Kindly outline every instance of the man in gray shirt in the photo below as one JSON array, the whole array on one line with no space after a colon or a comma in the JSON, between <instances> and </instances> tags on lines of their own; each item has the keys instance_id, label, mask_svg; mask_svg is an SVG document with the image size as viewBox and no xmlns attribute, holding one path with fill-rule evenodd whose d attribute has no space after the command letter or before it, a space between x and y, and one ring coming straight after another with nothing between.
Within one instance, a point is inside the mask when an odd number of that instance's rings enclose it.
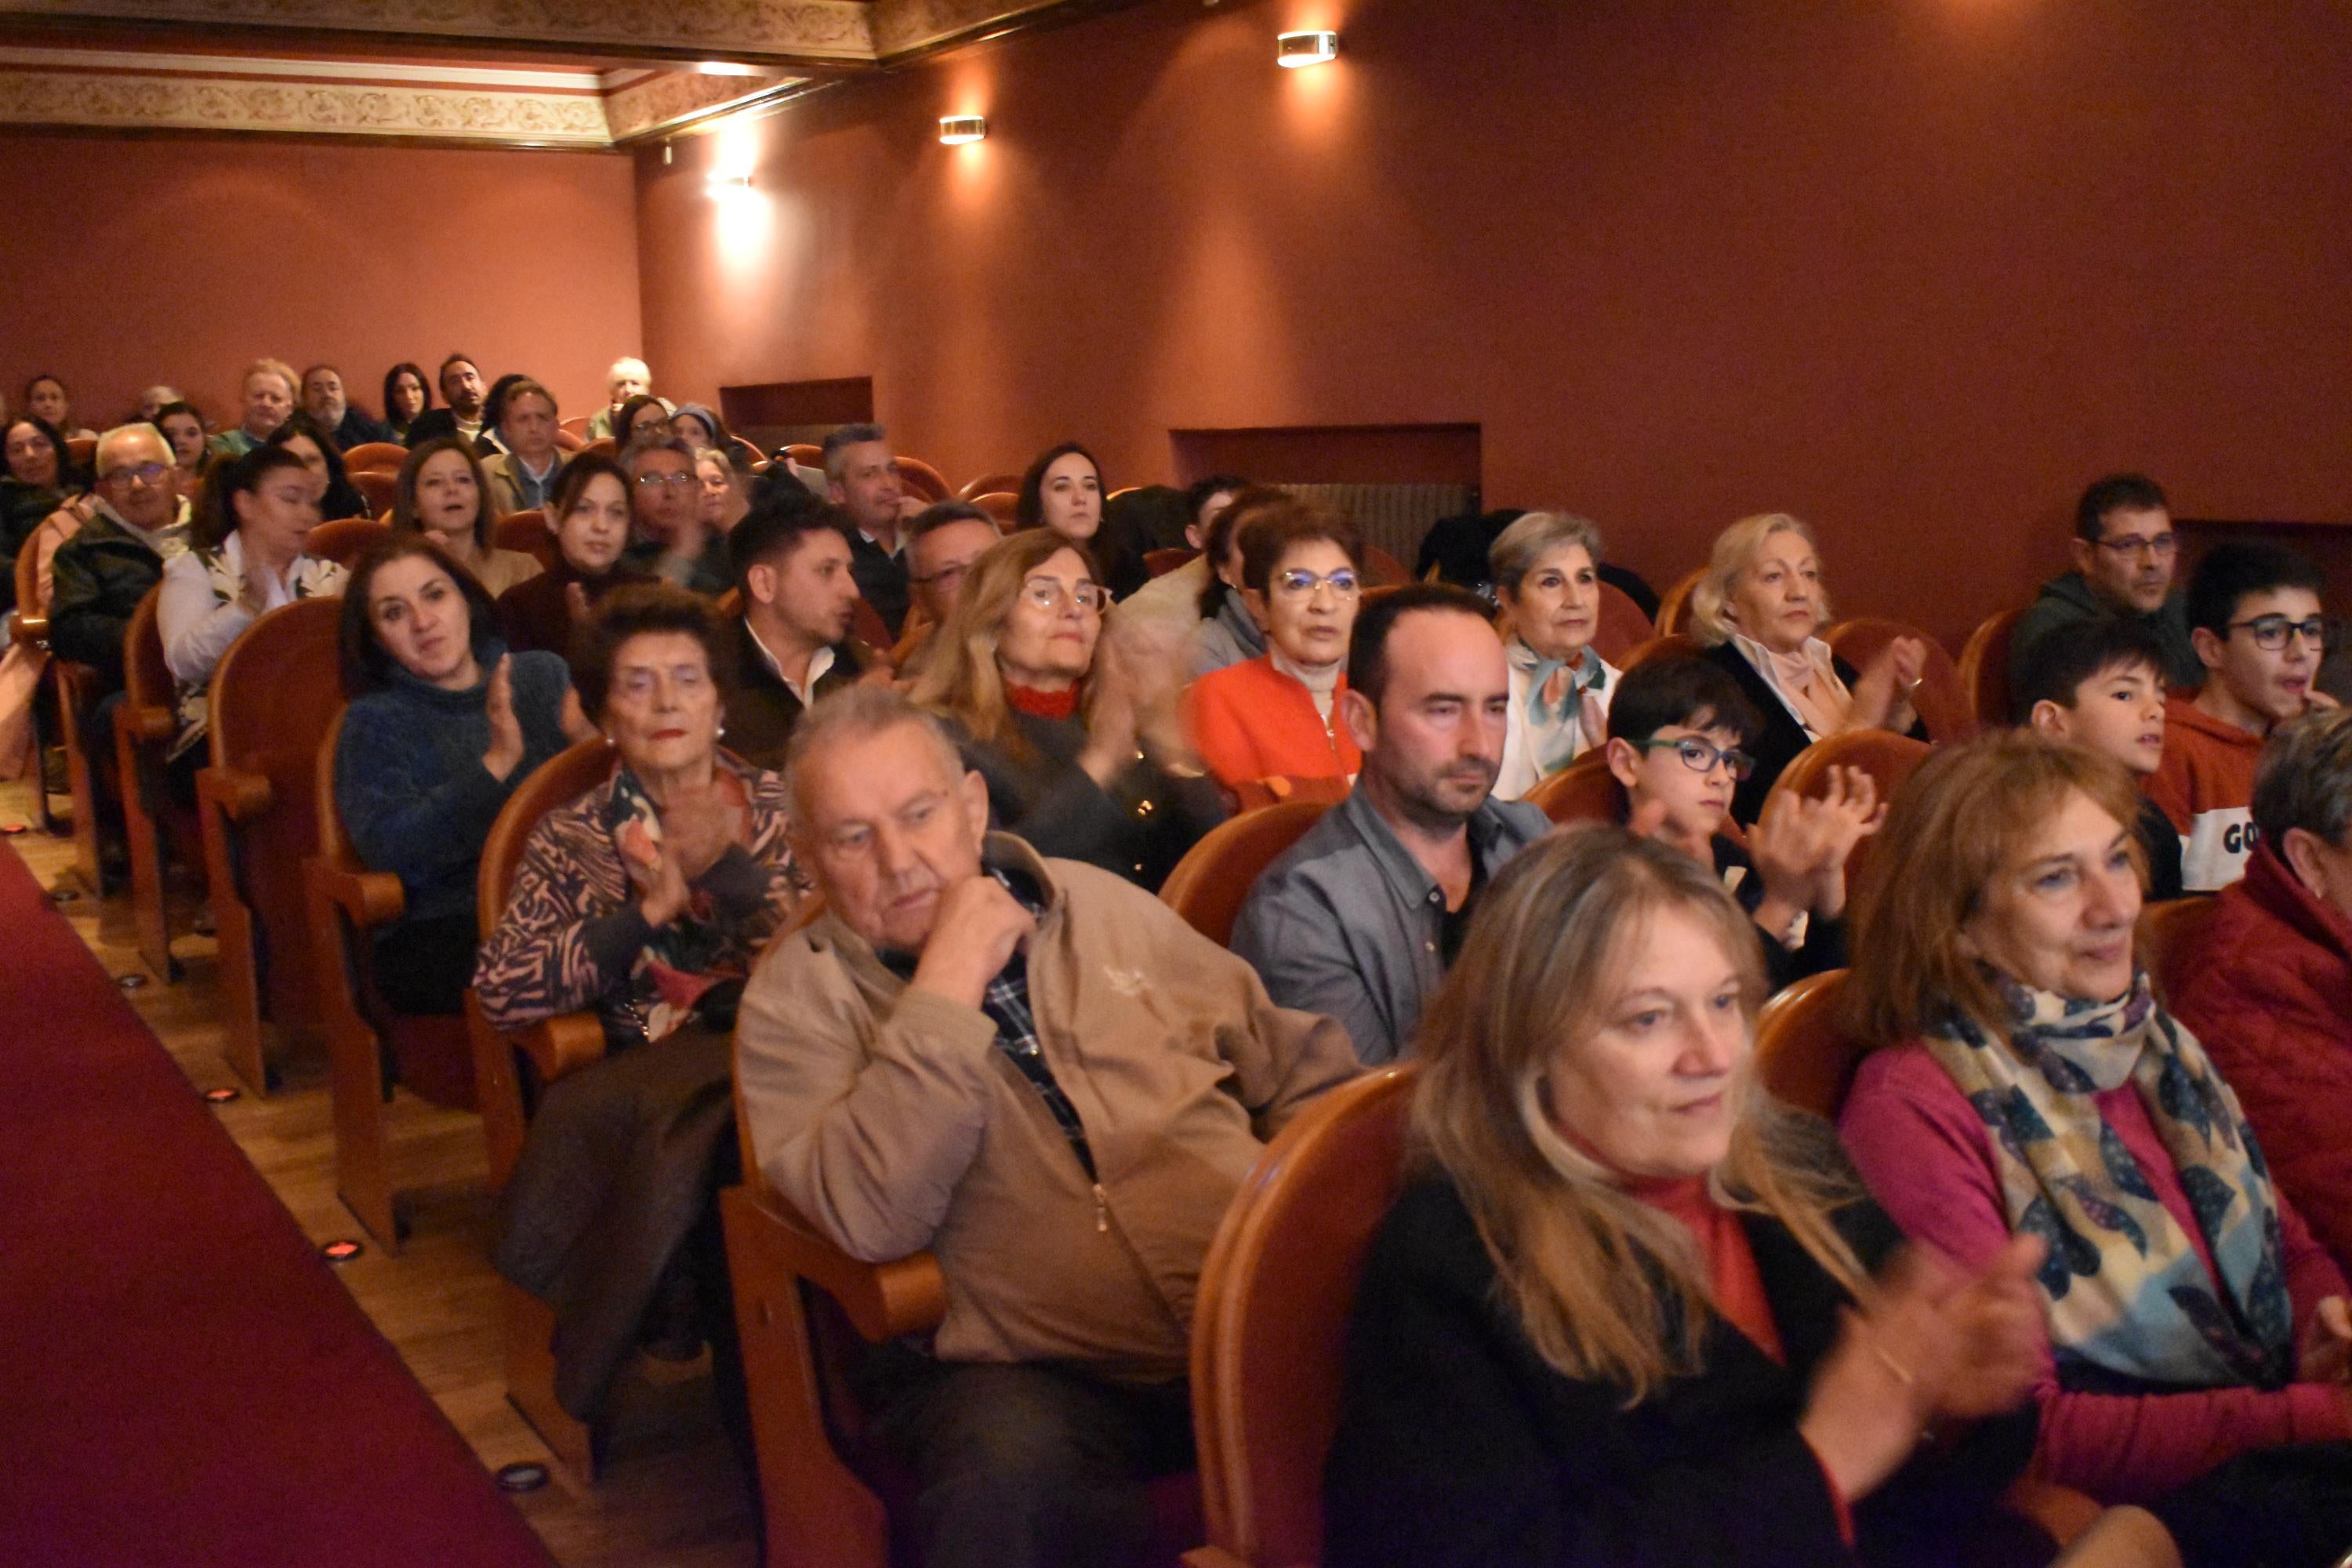
<instances>
[{"instance_id":1,"label":"man in gray shirt","mask_svg":"<svg viewBox=\"0 0 2352 1568\"><path fill-rule=\"evenodd\" d=\"M1255 967L1277 1005L1325 1014L1346 1026L1360 1060L1376 1066L1407 1054L1423 1005L1457 950L1478 897L1499 867L1549 827L1540 809L1491 798L1507 727L1508 674L1504 650L1483 602L1458 587L1412 584L1362 609L1355 624L1339 715L1363 752L1362 769L1350 795L1259 878L1238 918L1231 947Z\"/></svg>"}]
</instances>

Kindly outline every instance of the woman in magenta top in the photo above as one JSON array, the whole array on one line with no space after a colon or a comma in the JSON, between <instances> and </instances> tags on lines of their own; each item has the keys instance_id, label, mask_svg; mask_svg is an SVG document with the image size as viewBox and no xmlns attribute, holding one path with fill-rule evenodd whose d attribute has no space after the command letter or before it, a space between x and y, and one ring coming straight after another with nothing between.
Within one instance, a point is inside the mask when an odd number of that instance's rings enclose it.
<instances>
[{"instance_id":1,"label":"woman in magenta top","mask_svg":"<svg viewBox=\"0 0 2352 1568\"><path fill-rule=\"evenodd\" d=\"M1854 1017L1869 1039L1896 1043L1864 1058L1840 1119L1846 1145L1874 1194L1906 1234L1967 1266L1996 1256L2020 1230L2048 1244L2039 1279L2048 1327L2038 1470L2105 1501L2148 1501L2174 1530L2189 1563L2334 1563L2352 1534L2352 1413L2345 1385L2352 1352L2345 1279L2275 1189L2235 1098L2196 1039L2155 1000L2135 947L2141 893L2136 790L2112 760L2018 733L1942 751L1921 767L1895 804L1855 916Z\"/></svg>"}]
</instances>

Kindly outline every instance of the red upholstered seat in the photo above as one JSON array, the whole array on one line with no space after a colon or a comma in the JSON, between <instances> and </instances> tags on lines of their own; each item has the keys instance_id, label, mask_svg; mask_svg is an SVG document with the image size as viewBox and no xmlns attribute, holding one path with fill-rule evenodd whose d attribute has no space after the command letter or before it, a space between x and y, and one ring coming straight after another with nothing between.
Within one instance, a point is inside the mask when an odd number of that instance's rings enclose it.
<instances>
[{"instance_id":1,"label":"red upholstered seat","mask_svg":"<svg viewBox=\"0 0 2352 1568\"><path fill-rule=\"evenodd\" d=\"M1874 617L1859 617L1831 627L1823 638L1836 654L1859 670L1865 670L1896 638L1908 637L1919 641L1927 650L1919 686L1913 698L1915 707L1932 742L1946 743L1967 739L1977 729L1977 714L1969 695L1950 656L1936 639L1919 628L1899 621Z\"/></svg>"},{"instance_id":2,"label":"red upholstered seat","mask_svg":"<svg viewBox=\"0 0 2352 1568\"><path fill-rule=\"evenodd\" d=\"M1310 828L1331 803L1317 800L1293 800L1242 812L1202 837L1175 866L1160 889L1160 899L1197 931L1221 945L1227 945L1241 907L1259 874Z\"/></svg>"},{"instance_id":3,"label":"red upholstered seat","mask_svg":"<svg viewBox=\"0 0 2352 1568\"><path fill-rule=\"evenodd\" d=\"M1832 766L1857 768L1874 780L1881 803L1888 803L1932 749L1927 744L1885 730L1864 729L1828 737L1803 749L1784 769L1766 801L1764 809L1770 809L1770 796L1788 792L1816 798L1826 792ZM1857 885L1877 841L1875 834L1859 840L1848 860L1847 876L1849 888Z\"/></svg>"},{"instance_id":4,"label":"red upholstered seat","mask_svg":"<svg viewBox=\"0 0 2352 1568\"><path fill-rule=\"evenodd\" d=\"M1964 646L1957 674L1979 724L1988 727L2000 727L2021 721L2025 716L2013 713L2011 672L2014 632L2025 611L2021 607L1999 612L1978 626Z\"/></svg>"},{"instance_id":5,"label":"red upholstered seat","mask_svg":"<svg viewBox=\"0 0 2352 1568\"><path fill-rule=\"evenodd\" d=\"M1621 659L1627 652L1649 640L1656 634L1650 619L1630 595L1612 583L1600 583L1600 620L1592 638L1592 646L1602 658L1622 668Z\"/></svg>"}]
</instances>

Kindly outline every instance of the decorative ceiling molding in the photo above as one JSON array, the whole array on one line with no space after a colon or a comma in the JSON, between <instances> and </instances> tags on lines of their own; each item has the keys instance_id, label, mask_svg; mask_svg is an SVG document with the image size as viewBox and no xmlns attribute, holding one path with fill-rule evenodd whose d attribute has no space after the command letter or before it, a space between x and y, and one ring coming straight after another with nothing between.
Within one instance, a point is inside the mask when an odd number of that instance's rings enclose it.
<instances>
[{"instance_id":1,"label":"decorative ceiling molding","mask_svg":"<svg viewBox=\"0 0 2352 1568\"><path fill-rule=\"evenodd\" d=\"M609 91L604 99L604 114L611 142L622 144L734 110L801 86L806 79L772 73L759 73L751 77L708 75L691 71L671 71Z\"/></svg>"},{"instance_id":2,"label":"decorative ceiling molding","mask_svg":"<svg viewBox=\"0 0 2352 1568\"><path fill-rule=\"evenodd\" d=\"M976 33L1024 22L1041 12L1065 7L1066 0L873 0L871 27L876 58L887 61L935 49Z\"/></svg>"},{"instance_id":3,"label":"decorative ceiling molding","mask_svg":"<svg viewBox=\"0 0 2352 1568\"><path fill-rule=\"evenodd\" d=\"M603 149L612 144L602 101L597 96L507 89L444 89L325 81L256 81L157 74L0 68L0 124L424 139L450 142Z\"/></svg>"}]
</instances>

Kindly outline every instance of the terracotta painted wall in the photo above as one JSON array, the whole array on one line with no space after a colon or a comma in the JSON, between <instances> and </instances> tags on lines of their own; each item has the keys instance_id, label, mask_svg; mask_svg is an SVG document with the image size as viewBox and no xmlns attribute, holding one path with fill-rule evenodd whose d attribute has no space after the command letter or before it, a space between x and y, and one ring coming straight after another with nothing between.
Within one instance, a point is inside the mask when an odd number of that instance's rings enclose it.
<instances>
[{"instance_id":1,"label":"terracotta painted wall","mask_svg":"<svg viewBox=\"0 0 2352 1568\"><path fill-rule=\"evenodd\" d=\"M1566 0L1463 7L1408 0L1160 0L839 89L637 165L646 336L661 385L866 375L902 446L961 479L1075 435L1098 446L1114 484L1171 477L1171 427L1478 421L1491 504L1568 504L1600 520L1618 556L1664 582L1696 563L1717 529L1747 510L1789 509L1818 523L1845 610L1902 614L1952 639L2053 569L2074 495L2097 471L2145 466L2191 516L2352 518L2343 435L2352 402L2352 10L2327 0L2246 7L2148 5L2141 0ZM1311 24L1342 28L1340 61L1296 74L1273 67L1274 33ZM984 144L940 147L936 117L977 110L991 120ZM751 189L713 199L711 169L751 173Z\"/></svg>"},{"instance_id":2,"label":"terracotta painted wall","mask_svg":"<svg viewBox=\"0 0 2352 1568\"><path fill-rule=\"evenodd\" d=\"M341 366L354 399L376 413L383 371L404 359L432 368L450 351L478 354L487 377L520 368L546 379L569 413L602 405L605 366L640 343L639 294L630 160L621 155L312 145L222 140L0 135L0 164L12 172L5 238L0 249L0 371L12 405L28 376L47 370L68 380L81 421L100 429L152 381L179 385L215 420L235 423L240 368L264 353L302 367L324 360Z\"/></svg>"}]
</instances>

